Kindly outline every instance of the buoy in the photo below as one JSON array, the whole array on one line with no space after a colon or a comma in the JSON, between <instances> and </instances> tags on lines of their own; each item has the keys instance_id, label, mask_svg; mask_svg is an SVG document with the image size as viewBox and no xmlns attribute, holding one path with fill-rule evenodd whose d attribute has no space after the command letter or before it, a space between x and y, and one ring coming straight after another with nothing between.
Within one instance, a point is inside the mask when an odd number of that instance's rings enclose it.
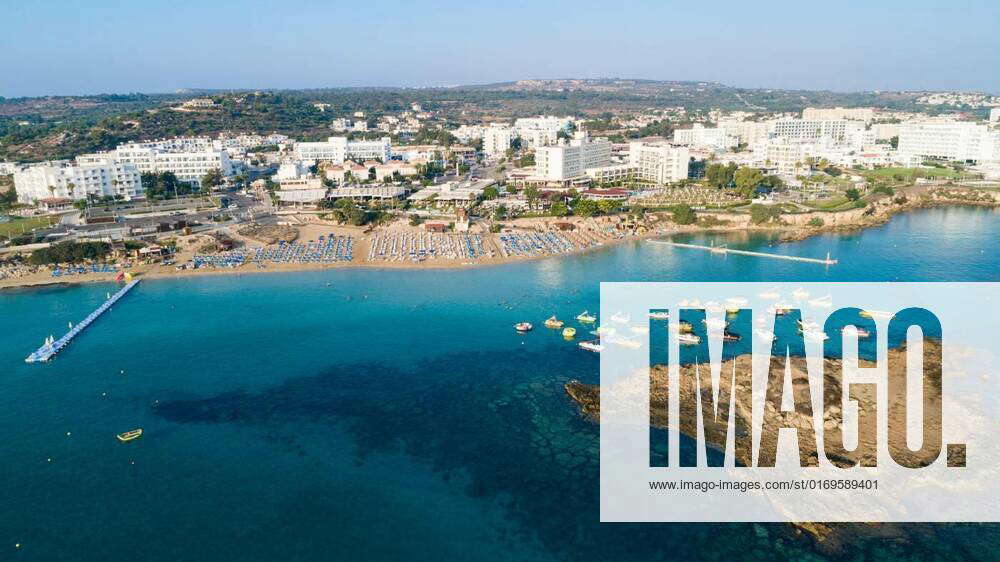
<instances>
[{"instance_id":1,"label":"buoy","mask_svg":"<svg viewBox=\"0 0 1000 562\"><path fill-rule=\"evenodd\" d=\"M66 434L67 436L71 436L71 432L67 432Z\"/></svg>"}]
</instances>

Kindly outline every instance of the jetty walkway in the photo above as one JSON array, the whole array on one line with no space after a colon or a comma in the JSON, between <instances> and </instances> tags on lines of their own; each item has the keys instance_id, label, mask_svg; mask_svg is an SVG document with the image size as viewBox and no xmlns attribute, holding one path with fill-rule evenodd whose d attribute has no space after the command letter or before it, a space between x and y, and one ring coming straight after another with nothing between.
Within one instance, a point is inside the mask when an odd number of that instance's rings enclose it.
<instances>
[{"instance_id":1,"label":"jetty walkway","mask_svg":"<svg viewBox=\"0 0 1000 562\"><path fill-rule=\"evenodd\" d=\"M671 246L709 251L713 253L728 254L735 254L767 258L779 259L827 265L834 265L839 262L835 259L831 259L829 252L825 259L821 259L786 255L759 252L744 250L731 249L724 246L708 246L675 242L660 240L648 240L652 243Z\"/></svg>"},{"instance_id":2,"label":"jetty walkway","mask_svg":"<svg viewBox=\"0 0 1000 562\"><path fill-rule=\"evenodd\" d=\"M80 322L74 326L63 336L57 340L49 341L25 359L26 363L44 362L48 361L71 342L73 338L79 334L139 283L138 278L129 282Z\"/></svg>"}]
</instances>

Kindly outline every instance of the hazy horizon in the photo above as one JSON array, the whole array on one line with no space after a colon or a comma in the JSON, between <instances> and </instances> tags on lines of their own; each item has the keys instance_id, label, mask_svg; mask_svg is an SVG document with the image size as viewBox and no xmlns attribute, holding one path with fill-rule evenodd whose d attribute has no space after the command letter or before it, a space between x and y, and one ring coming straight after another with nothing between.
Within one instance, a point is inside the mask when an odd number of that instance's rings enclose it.
<instances>
[{"instance_id":1,"label":"hazy horizon","mask_svg":"<svg viewBox=\"0 0 1000 562\"><path fill-rule=\"evenodd\" d=\"M170 94L180 89L304 89L357 87L430 87L465 86L530 79L622 77L626 79L718 82L732 87L847 92L880 90L1000 92L1000 76L990 70L1000 58L1000 39L992 28L1000 18L1000 5L981 1L958 2L943 6L927 2L889 1L876 6L853 0L829 9L783 1L767 6L675 5L640 1L619 5L595 2L508 3L498 7L446 2L418 6L393 0L375 0L352 12L320 2L301 2L293 8L263 3L253 5L227 0L197 6L154 1L138 4L91 5L72 0L55 0L46 3L10 5L7 32L0 37L0 46L7 55L0 60L0 96L11 97L141 92Z\"/></svg>"}]
</instances>

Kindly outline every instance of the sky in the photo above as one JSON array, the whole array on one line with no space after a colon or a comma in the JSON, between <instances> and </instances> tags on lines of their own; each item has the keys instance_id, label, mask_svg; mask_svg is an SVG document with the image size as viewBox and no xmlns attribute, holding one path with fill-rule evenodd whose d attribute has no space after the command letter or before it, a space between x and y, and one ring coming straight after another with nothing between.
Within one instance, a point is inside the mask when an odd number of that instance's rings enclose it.
<instances>
[{"instance_id":1,"label":"sky","mask_svg":"<svg viewBox=\"0 0 1000 562\"><path fill-rule=\"evenodd\" d=\"M716 1L493 1L471 0L436 2L386 0L261 2L250 0L159 1L0 0L0 97L139 92L171 92L181 88L309 88L355 86L439 86L488 83L533 78L627 78L718 81L733 87L848 90L961 90L1000 93L1000 0L953 0L945 3L917 0L720 2Z\"/></svg>"}]
</instances>

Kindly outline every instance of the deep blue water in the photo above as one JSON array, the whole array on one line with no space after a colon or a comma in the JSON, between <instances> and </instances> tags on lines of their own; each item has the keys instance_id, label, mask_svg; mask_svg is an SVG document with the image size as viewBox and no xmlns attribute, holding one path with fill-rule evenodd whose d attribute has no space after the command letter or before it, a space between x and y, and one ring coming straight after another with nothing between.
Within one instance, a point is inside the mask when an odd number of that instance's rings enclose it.
<instances>
[{"instance_id":1,"label":"deep blue water","mask_svg":"<svg viewBox=\"0 0 1000 562\"><path fill-rule=\"evenodd\" d=\"M0 291L0 363L3 367L0 420L5 431L0 477L0 560L411 559L515 560L594 559L652 560L703 557L824 557L808 540L794 538L782 525L602 525L598 523L597 427L580 418L561 388L571 378L597 383L598 358L544 329L521 337L510 329L515 321L540 322L552 313L571 318L583 309L598 310L599 281L848 281L1000 281L1000 212L955 207L898 216L885 226L849 235L832 235L776 245L766 236L697 236L693 239L819 258L830 252L842 262L834 267L683 250L637 242L578 256L467 270L418 271L362 269L145 281L49 365L25 365L22 359L51 333L58 336L101 302L112 284ZM925 554L953 558L991 557L999 542L995 526L932 526L909 542L857 541L839 556ZM139 441L120 445L114 434L139 426L147 432Z\"/></svg>"}]
</instances>

